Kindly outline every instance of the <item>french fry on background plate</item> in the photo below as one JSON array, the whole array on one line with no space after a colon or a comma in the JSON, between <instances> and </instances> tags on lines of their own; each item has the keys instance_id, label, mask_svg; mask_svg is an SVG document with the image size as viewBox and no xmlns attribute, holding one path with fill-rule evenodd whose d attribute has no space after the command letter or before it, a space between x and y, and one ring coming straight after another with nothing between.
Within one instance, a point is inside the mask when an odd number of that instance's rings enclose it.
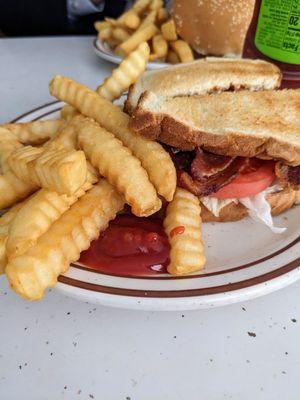
<instances>
[{"instance_id":1,"label":"french fry on background plate","mask_svg":"<svg viewBox=\"0 0 300 400\"><path fill-rule=\"evenodd\" d=\"M120 44L116 49L116 54L120 55L120 56L124 57L137 48L140 43L150 40L156 33L158 29L154 24L149 24L143 28L136 31L129 37L129 39Z\"/></svg>"},{"instance_id":2,"label":"french fry on background plate","mask_svg":"<svg viewBox=\"0 0 300 400\"><path fill-rule=\"evenodd\" d=\"M130 9L119 17L116 22L119 24L123 25L128 28L131 29L137 29L139 26L141 21L139 16L135 10L131 9Z\"/></svg>"},{"instance_id":3,"label":"french fry on background plate","mask_svg":"<svg viewBox=\"0 0 300 400\"><path fill-rule=\"evenodd\" d=\"M129 148L123 146L122 142L109 132L90 119L87 118L82 120L78 127L79 131L78 138L78 142L91 162L93 166L98 168L101 175L107 179L109 183L116 187L119 192L123 194L127 202L132 208L132 212L138 216L148 216L161 209L161 202L157 196L155 189L149 180L147 173L141 165L140 161L132 153Z\"/></svg>"},{"instance_id":4,"label":"french fry on background plate","mask_svg":"<svg viewBox=\"0 0 300 400\"><path fill-rule=\"evenodd\" d=\"M105 79L103 83L96 90L98 94L107 99L111 101L117 99L126 91L127 91L131 84L135 83L138 78L142 75L146 68L150 53L150 49L147 42L142 42L139 46L124 59L117 68L113 70L111 76Z\"/></svg>"},{"instance_id":5,"label":"french fry on background plate","mask_svg":"<svg viewBox=\"0 0 300 400\"><path fill-rule=\"evenodd\" d=\"M35 246L31 248L24 254L11 260L7 265L6 272L11 287L19 294L23 297L29 300L38 300L43 296L46 289L54 285L57 281L58 276L66 271L71 263L77 261L81 251L85 250L89 247L91 242L98 237L100 232L106 228L110 220L114 219L117 212L121 211L124 205L123 199L109 183L104 180L102 180L83 196L52 225L38 240Z\"/></svg>"},{"instance_id":6,"label":"french fry on background plate","mask_svg":"<svg viewBox=\"0 0 300 400\"><path fill-rule=\"evenodd\" d=\"M149 9L150 11L154 10L156 11L162 8L164 4L163 1L164 0L153 0L150 2Z\"/></svg>"},{"instance_id":7,"label":"french fry on background plate","mask_svg":"<svg viewBox=\"0 0 300 400\"><path fill-rule=\"evenodd\" d=\"M181 40L177 40L173 42L170 42L170 45L173 50L177 55L180 61L180 62L185 63L190 62L194 60L194 55L192 50L190 46L185 41Z\"/></svg>"},{"instance_id":8,"label":"french fry on background plate","mask_svg":"<svg viewBox=\"0 0 300 400\"><path fill-rule=\"evenodd\" d=\"M160 25L168 20L169 16L168 11L167 12L166 8L160 8L157 13L157 23Z\"/></svg>"},{"instance_id":9,"label":"french fry on background plate","mask_svg":"<svg viewBox=\"0 0 300 400\"><path fill-rule=\"evenodd\" d=\"M152 183L155 187L159 194L163 196L166 200L171 201L173 197L176 187L176 171L170 156L159 143L145 139L135 134L128 128L129 116L120 110L120 108L86 87L68 78L58 75L50 81L50 93L57 98L70 104L81 112L82 114L94 119L103 127L108 131L112 133L126 146L131 149L134 155L141 161L142 165L146 170Z\"/></svg>"},{"instance_id":10,"label":"french fry on background plate","mask_svg":"<svg viewBox=\"0 0 300 400\"><path fill-rule=\"evenodd\" d=\"M121 27L117 27L113 29L112 34L112 38L116 39L119 42L123 42L129 39L130 37L130 33Z\"/></svg>"},{"instance_id":11,"label":"french fry on background plate","mask_svg":"<svg viewBox=\"0 0 300 400\"><path fill-rule=\"evenodd\" d=\"M154 53L160 58L165 57L166 57L168 50L168 44L167 42L161 34L156 34L152 39L152 45Z\"/></svg>"},{"instance_id":12,"label":"french fry on background plate","mask_svg":"<svg viewBox=\"0 0 300 400\"><path fill-rule=\"evenodd\" d=\"M151 2L153 0L138 0L133 4L132 9L134 11L139 15L143 13L147 8Z\"/></svg>"},{"instance_id":13,"label":"french fry on background plate","mask_svg":"<svg viewBox=\"0 0 300 400\"><path fill-rule=\"evenodd\" d=\"M168 60L166 61L172 64L175 64L180 63L180 60L178 56L173 50L169 49L166 60Z\"/></svg>"},{"instance_id":14,"label":"french fry on background plate","mask_svg":"<svg viewBox=\"0 0 300 400\"><path fill-rule=\"evenodd\" d=\"M177 38L176 27L174 22L171 18L170 20L161 25L161 31L164 38L168 41L175 41Z\"/></svg>"},{"instance_id":15,"label":"french fry on background plate","mask_svg":"<svg viewBox=\"0 0 300 400\"><path fill-rule=\"evenodd\" d=\"M204 248L202 240L202 223L200 214L201 210L199 199L191 193L181 188L177 188L172 202L168 204L166 215L164 222L164 228L169 240L171 246L170 257L170 263L167 268L169 273L175 275L179 275L191 273L199 270L204 267L206 259L204 253Z\"/></svg>"}]
</instances>

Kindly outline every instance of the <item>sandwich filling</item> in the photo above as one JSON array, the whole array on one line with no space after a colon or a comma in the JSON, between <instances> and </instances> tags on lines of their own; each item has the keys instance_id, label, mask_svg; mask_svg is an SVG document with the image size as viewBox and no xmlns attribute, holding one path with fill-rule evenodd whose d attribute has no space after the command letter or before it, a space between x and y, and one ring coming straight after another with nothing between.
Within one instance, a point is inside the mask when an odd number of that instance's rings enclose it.
<instances>
[{"instance_id":1,"label":"sandwich filling","mask_svg":"<svg viewBox=\"0 0 300 400\"><path fill-rule=\"evenodd\" d=\"M281 162L272 160L264 160L256 158L234 157L213 154L199 147L192 151L181 151L172 147L167 147L176 167L178 180L178 185L188 190L199 197L205 206L217 217L222 209L232 202L243 204L248 210L251 217L264 223L276 232L283 231L274 228L271 213L271 208L266 199L268 194L287 188L291 188L297 190L300 188L300 166L294 167L283 164Z\"/></svg>"}]
</instances>

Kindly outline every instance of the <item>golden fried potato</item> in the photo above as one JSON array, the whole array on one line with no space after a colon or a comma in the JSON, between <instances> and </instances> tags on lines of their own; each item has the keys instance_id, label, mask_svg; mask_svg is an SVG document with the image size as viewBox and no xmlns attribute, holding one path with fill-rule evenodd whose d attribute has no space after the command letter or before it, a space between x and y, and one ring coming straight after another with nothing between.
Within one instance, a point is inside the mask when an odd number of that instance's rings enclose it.
<instances>
[{"instance_id":1,"label":"golden fried potato","mask_svg":"<svg viewBox=\"0 0 300 400\"><path fill-rule=\"evenodd\" d=\"M42 121L35 121L24 123L16 123L3 125L2 127L7 129L16 135L17 139L23 144L38 145L43 143L53 137L64 122L61 120L44 120Z\"/></svg>"},{"instance_id":2,"label":"golden fried potato","mask_svg":"<svg viewBox=\"0 0 300 400\"><path fill-rule=\"evenodd\" d=\"M99 31L98 36L98 38L101 40L106 40L110 38L111 38L113 30L112 26L108 26L103 28Z\"/></svg>"},{"instance_id":3,"label":"golden fried potato","mask_svg":"<svg viewBox=\"0 0 300 400\"><path fill-rule=\"evenodd\" d=\"M93 120L85 118L79 126L78 141L80 146L84 151L94 167L98 168L101 175L107 179L109 183L116 187L119 192L123 194L127 202L132 208L132 212L138 216L148 216L159 210L161 206L161 202L157 196L156 192L149 179L147 173L143 168L139 160L133 156L129 148L125 147L115 136L97 124Z\"/></svg>"},{"instance_id":4,"label":"golden fried potato","mask_svg":"<svg viewBox=\"0 0 300 400\"><path fill-rule=\"evenodd\" d=\"M112 71L112 75L104 80L104 81L96 90L98 94L107 99L111 101L119 98L124 92L128 90L131 84L135 83L138 78L142 75L146 68L150 53L150 49L147 42L142 42L139 46L124 59L117 68Z\"/></svg>"},{"instance_id":5,"label":"golden fried potato","mask_svg":"<svg viewBox=\"0 0 300 400\"><path fill-rule=\"evenodd\" d=\"M149 10L153 10L157 11L162 8L164 4L163 1L164 0L152 0L149 6Z\"/></svg>"},{"instance_id":6,"label":"golden fried potato","mask_svg":"<svg viewBox=\"0 0 300 400\"><path fill-rule=\"evenodd\" d=\"M123 42L129 39L130 37L130 33L125 29L121 27L117 27L113 29L112 34L112 38L115 39L119 42Z\"/></svg>"},{"instance_id":7,"label":"golden fried potato","mask_svg":"<svg viewBox=\"0 0 300 400\"><path fill-rule=\"evenodd\" d=\"M178 56L173 50L169 49L166 60L168 60L166 61L172 64L175 64L180 63L180 60Z\"/></svg>"},{"instance_id":8,"label":"golden fried potato","mask_svg":"<svg viewBox=\"0 0 300 400\"><path fill-rule=\"evenodd\" d=\"M169 240L171 246L170 257L170 263L167 268L170 274L179 275L186 274L197 271L204 267L206 260L204 254L204 248L202 240L202 223L200 214L201 210L199 199L189 192L181 188L177 188L172 202L168 205L167 210L166 217L164 221L164 228Z\"/></svg>"},{"instance_id":9,"label":"golden fried potato","mask_svg":"<svg viewBox=\"0 0 300 400\"><path fill-rule=\"evenodd\" d=\"M194 60L194 55L192 50L188 43L182 40L177 40L173 42L170 42L170 45L173 50L177 55L179 59L182 63L185 63L190 62Z\"/></svg>"},{"instance_id":10,"label":"golden fried potato","mask_svg":"<svg viewBox=\"0 0 300 400\"><path fill-rule=\"evenodd\" d=\"M70 117L67 121L57 133L55 137L49 141L44 145L44 148L49 149L54 149L63 148L69 150L76 150L77 148L77 139L76 122L76 118L80 117L79 113L76 114L78 115L74 117Z\"/></svg>"},{"instance_id":11,"label":"golden fried potato","mask_svg":"<svg viewBox=\"0 0 300 400\"><path fill-rule=\"evenodd\" d=\"M22 146L20 142L17 139L16 135L7 129L0 127L0 170L3 174L9 170L9 167L7 163L7 160L11 153L12 153L17 149Z\"/></svg>"},{"instance_id":12,"label":"golden fried potato","mask_svg":"<svg viewBox=\"0 0 300 400\"><path fill-rule=\"evenodd\" d=\"M131 29L135 30L136 29L139 27L141 21L139 15L132 9L130 9L119 17L117 20L117 24L119 24L123 25L128 28Z\"/></svg>"},{"instance_id":13,"label":"golden fried potato","mask_svg":"<svg viewBox=\"0 0 300 400\"><path fill-rule=\"evenodd\" d=\"M151 39L156 33L158 29L154 24L149 23L148 25L142 28L140 28L136 31L125 41L120 44L115 50L116 54L117 54L123 57L127 55L138 47L140 43L145 42Z\"/></svg>"},{"instance_id":14,"label":"golden fried potato","mask_svg":"<svg viewBox=\"0 0 300 400\"><path fill-rule=\"evenodd\" d=\"M45 188L56 191L61 194L72 194L82 186L86 179L87 170L85 154L81 151L68 150L61 148L37 148L30 146L25 146L12 153L8 159L8 163L11 169L17 177L23 181Z\"/></svg>"},{"instance_id":15,"label":"golden fried potato","mask_svg":"<svg viewBox=\"0 0 300 400\"><path fill-rule=\"evenodd\" d=\"M123 209L124 203L122 196L119 195L111 185L104 180L102 180L82 197L53 224L38 240L37 244L22 255L12 259L7 265L6 270L6 274L12 288L23 297L29 300L39 300L44 294L45 290L55 284L59 275L67 270L70 264L78 259L81 251L85 250L89 247L92 240L96 239L99 235L100 231L106 228L110 220L115 218L116 213Z\"/></svg>"},{"instance_id":16,"label":"golden fried potato","mask_svg":"<svg viewBox=\"0 0 300 400\"><path fill-rule=\"evenodd\" d=\"M160 25L168 20L169 14L166 8L160 8L157 13L157 23Z\"/></svg>"},{"instance_id":17,"label":"golden fried potato","mask_svg":"<svg viewBox=\"0 0 300 400\"><path fill-rule=\"evenodd\" d=\"M15 216L9 227L9 235L6 244L6 254L8 259L14 258L23 254L36 244L38 238L48 230L52 224L82 196L92 187L92 183L87 181L82 187L71 196L58 194L57 192L46 189L41 189L36 193L22 206Z\"/></svg>"},{"instance_id":18,"label":"golden fried potato","mask_svg":"<svg viewBox=\"0 0 300 400\"><path fill-rule=\"evenodd\" d=\"M94 24L94 28L99 32L103 29L104 29L110 26L111 25L110 22L105 20L106 21L96 21Z\"/></svg>"},{"instance_id":19,"label":"golden fried potato","mask_svg":"<svg viewBox=\"0 0 300 400\"><path fill-rule=\"evenodd\" d=\"M10 226L18 211L23 205L26 202L21 203L17 204L4 214L0 217L0 274L3 274L7 263L6 250L6 244L9 232L9 230Z\"/></svg>"},{"instance_id":20,"label":"golden fried potato","mask_svg":"<svg viewBox=\"0 0 300 400\"><path fill-rule=\"evenodd\" d=\"M69 105L64 105L66 106L63 106L60 112L60 115L63 120L68 120L79 114L79 113L76 109Z\"/></svg>"},{"instance_id":21,"label":"golden fried potato","mask_svg":"<svg viewBox=\"0 0 300 400\"><path fill-rule=\"evenodd\" d=\"M38 188L37 186L31 183L25 182L19 179L15 174L8 170L4 175L0 175L0 210L11 206L27 197L30 194L37 190Z\"/></svg>"},{"instance_id":22,"label":"golden fried potato","mask_svg":"<svg viewBox=\"0 0 300 400\"><path fill-rule=\"evenodd\" d=\"M154 53L155 54L160 58L166 57L168 50L168 44L167 42L161 34L157 34L159 35L155 35L152 39L152 45Z\"/></svg>"},{"instance_id":23,"label":"golden fried potato","mask_svg":"<svg viewBox=\"0 0 300 400\"><path fill-rule=\"evenodd\" d=\"M152 0L138 0L133 4L132 9L134 11L139 15L140 15L147 9L150 4Z\"/></svg>"},{"instance_id":24,"label":"golden fried potato","mask_svg":"<svg viewBox=\"0 0 300 400\"><path fill-rule=\"evenodd\" d=\"M161 31L164 38L168 41L175 41L177 38L176 27L173 19L170 19L170 20L161 25Z\"/></svg>"},{"instance_id":25,"label":"golden fried potato","mask_svg":"<svg viewBox=\"0 0 300 400\"><path fill-rule=\"evenodd\" d=\"M59 99L69 103L83 114L96 120L100 125L120 139L124 145L131 149L134 155L141 161L142 165L148 173L149 177L159 194L163 196L166 200L171 201L173 197L176 187L176 171L173 163L168 153L162 147L158 142L147 140L135 134L128 128L129 116L122 111L119 107L114 105L91 90L81 85L70 79L57 75L50 83L50 93Z\"/></svg>"}]
</instances>

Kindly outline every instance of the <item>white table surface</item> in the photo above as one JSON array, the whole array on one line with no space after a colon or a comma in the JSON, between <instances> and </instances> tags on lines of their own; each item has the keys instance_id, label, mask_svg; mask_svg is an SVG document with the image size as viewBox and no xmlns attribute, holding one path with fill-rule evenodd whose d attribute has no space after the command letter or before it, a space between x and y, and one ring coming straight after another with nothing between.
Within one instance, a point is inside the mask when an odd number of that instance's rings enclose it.
<instances>
[{"instance_id":1,"label":"white table surface","mask_svg":"<svg viewBox=\"0 0 300 400\"><path fill-rule=\"evenodd\" d=\"M55 400L59 399L132 400L218 400L222 399L247 400L265 400L300 399L300 282L270 295L241 304L203 311L164 313L120 310L93 305L68 298L53 290L39 303L26 303L9 290L5 278L0 277L0 400ZM100 60L93 54L91 37L72 37L68 38L0 39L0 124L5 122L35 107L51 101L47 86L49 79L56 73L64 74L92 87L96 86L109 72L112 66Z\"/></svg>"}]
</instances>

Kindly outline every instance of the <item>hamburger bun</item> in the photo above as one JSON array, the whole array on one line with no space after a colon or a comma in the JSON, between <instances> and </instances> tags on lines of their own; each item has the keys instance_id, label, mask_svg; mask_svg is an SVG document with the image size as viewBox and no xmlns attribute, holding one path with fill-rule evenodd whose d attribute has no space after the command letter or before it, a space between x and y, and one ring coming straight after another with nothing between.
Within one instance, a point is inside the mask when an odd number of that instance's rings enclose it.
<instances>
[{"instance_id":1,"label":"hamburger bun","mask_svg":"<svg viewBox=\"0 0 300 400\"><path fill-rule=\"evenodd\" d=\"M247 208L240 203L236 204L232 202L226 206L222 209L221 209L219 217L214 216L201 202L201 216L203 222L231 222L240 220L248 216L248 212ZM296 191L291 189L285 189L281 191L267 195L267 199L271 206L272 210L272 215L275 216L291 208L295 204L297 204L297 199L299 199L300 191Z\"/></svg>"},{"instance_id":2,"label":"hamburger bun","mask_svg":"<svg viewBox=\"0 0 300 400\"><path fill-rule=\"evenodd\" d=\"M191 45L191 46L197 53L205 55L228 56L241 56L247 31L251 21L254 8L255 0L173 0L172 12L178 34Z\"/></svg>"}]
</instances>

